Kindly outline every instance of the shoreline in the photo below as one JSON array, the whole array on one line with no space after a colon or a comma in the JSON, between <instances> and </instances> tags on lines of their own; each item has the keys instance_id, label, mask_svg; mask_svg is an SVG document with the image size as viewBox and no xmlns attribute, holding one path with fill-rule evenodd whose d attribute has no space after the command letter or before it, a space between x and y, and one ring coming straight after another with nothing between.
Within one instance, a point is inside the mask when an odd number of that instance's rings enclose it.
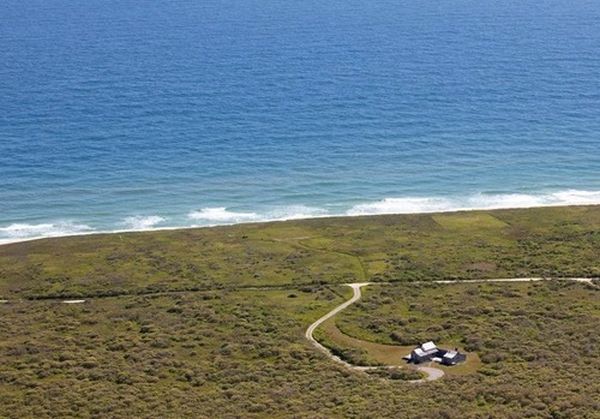
<instances>
[{"instance_id":1,"label":"shoreline","mask_svg":"<svg viewBox=\"0 0 600 419\"><path fill-rule=\"evenodd\" d=\"M77 232L60 235L37 236L9 239L0 239L0 246L4 246L35 241L51 239L59 239L84 236L121 234L156 232L167 231L180 231L196 229L210 229L224 227L229 227L243 225L255 225L299 221L306 221L318 219L334 219L371 218L387 216L397 216L446 214L468 212L479 212L509 210L528 210L548 208L594 207L600 206L600 202L593 204L551 204L539 206L528 206L485 208L465 208L434 211L407 212L391 213L361 214L326 214L307 217L297 218L262 220L253 220L205 225L173 226L156 227L137 229L99 230Z\"/></svg>"}]
</instances>

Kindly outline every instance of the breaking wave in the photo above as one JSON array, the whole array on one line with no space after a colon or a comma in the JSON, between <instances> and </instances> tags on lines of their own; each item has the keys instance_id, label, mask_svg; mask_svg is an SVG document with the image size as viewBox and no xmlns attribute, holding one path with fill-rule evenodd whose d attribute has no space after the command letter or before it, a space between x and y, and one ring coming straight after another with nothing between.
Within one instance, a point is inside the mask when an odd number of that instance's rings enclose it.
<instances>
[{"instance_id":1,"label":"breaking wave","mask_svg":"<svg viewBox=\"0 0 600 419\"><path fill-rule=\"evenodd\" d=\"M86 224L72 221L59 221L36 224L16 223L0 227L0 244L39 238L75 235L104 232L134 231L224 225L253 222L277 221L334 216L348 216L443 212L462 210L516 208L570 205L600 205L600 191L586 191L573 189L543 194L477 194L460 197L409 197L387 198L381 200L359 204L346 209L340 203L337 207L342 209L335 211L329 211L323 208L300 205L274 207L253 211L238 211L225 207L208 207L189 212L183 222L177 225L169 223L170 219L158 215L125 217L118 225L116 229L96 229Z\"/></svg>"},{"instance_id":2,"label":"breaking wave","mask_svg":"<svg viewBox=\"0 0 600 419\"><path fill-rule=\"evenodd\" d=\"M442 212L462 210L489 209L524 208L544 206L579 205L587 205L600 204L600 191L567 190L553 193L536 195L528 194L477 194L465 197L425 197L387 198L380 201L356 205L347 211L346 215L352 216L361 215L392 214L421 213Z\"/></svg>"},{"instance_id":3,"label":"breaking wave","mask_svg":"<svg viewBox=\"0 0 600 419\"><path fill-rule=\"evenodd\" d=\"M166 221L167 220L163 217L155 215L150 216L133 216L127 217L123 220L123 224L129 229L134 230L146 230L151 229L156 226Z\"/></svg>"},{"instance_id":4,"label":"breaking wave","mask_svg":"<svg viewBox=\"0 0 600 419\"><path fill-rule=\"evenodd\" d=\"M32 238L57 237L69 235L82 234L93 232L93 228L87 225L83 224L66 221L58 221L60 222L34 224L20 223L14 223L4 227L0 227L0 243L4 243Z\"/></svg>"},{"instance_id":5,"label":"breaking wave","mask_svg":"<svg viewBox=\"0 0 600 419\"><path fill-rule=\"evenodd\" d=\"M278 221L307 218L311 218L328 215L327 211L320 208L310 207L298 205L299 206L291 206L272 208L262 213L252 212L238 212L230 210L225 207L210 207L190 212L188 218L197 222L204 223L204 225L232 224L248 222Z\"/></svg>"},{"instance_id":6,"label":"breaking wave","mask_svg":"<svg viewBox=\"0 0 600 419\"><path fill-rule=\"evenodd\" d=\"M189 219L197 221L213 222L218 223L237 223L247 221L252 221L258 219L258 214L251 212L236 212L227 210L225 207L216 207L212 208L204 208L200 210L190 212L188 215Z\"/></svg>"}]
</instances>

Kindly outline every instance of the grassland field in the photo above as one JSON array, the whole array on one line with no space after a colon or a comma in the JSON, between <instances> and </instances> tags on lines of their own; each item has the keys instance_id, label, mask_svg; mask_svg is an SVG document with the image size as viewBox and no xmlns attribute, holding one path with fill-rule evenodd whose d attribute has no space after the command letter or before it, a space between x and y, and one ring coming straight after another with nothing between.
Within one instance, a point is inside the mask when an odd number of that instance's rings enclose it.
<instances>
[{"instance_id":1,"label":"grassland field","mask_svg":"<svg viewBox=\"0 0 600 419\"><path fill-rule=\"evenodd\" d=\"M600 289L586 284L566 282L433 284L431 280L513 277L600 277L600 206L586 206L307 220L173 231L96 235L33 241L0 246L0 299L8 302L0 304L0 417L296 417L325 418L334 417L597 418L600 410ZM343 283L373 281L360 299L317 331L325 343L329 333L340 333L346 340L407 347L429 339L472 352L478 361L435 382L419 385L406 383L404 375L383 379L349 371L332 362L304 339L305 327L352 295ZM349 357L372 363L372 352L337 342ZM68 305L60 302L68 298L85 298L84 304Z\"/></svg>"}]
</instances>

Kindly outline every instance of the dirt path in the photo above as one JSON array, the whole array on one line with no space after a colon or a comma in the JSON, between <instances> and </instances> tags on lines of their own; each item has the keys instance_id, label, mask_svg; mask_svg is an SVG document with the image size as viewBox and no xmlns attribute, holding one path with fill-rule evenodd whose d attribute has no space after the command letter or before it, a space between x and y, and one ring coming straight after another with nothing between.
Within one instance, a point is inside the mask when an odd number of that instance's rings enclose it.
<instances>
[{"instance_id":1,"label":"dirt path","mask_svg":"<svg viewBox=\"0 0 600 419\"><path fill-rule=\"evenodd\" d=\"M390 368L401 367L400 365L396 366L372 367L374 366L359 366L349 363L332 353L329 349L322 345L314 338L313 334L317 327L343 310L361 298L361 288L370 284L370 282L361 283L345 284L353 289L353 296L348 300L323 316L309 326L305 333L305 337L318 349L334 361L352 370L364 372L370 370L374 370L382 368ZM420 366L415 368L426 374L426 378L406 381L412 383L419 383L436 380L444 376L444 372L440 369Z\"/></svg>"},{"instance_id":2,"label":"dirt path","mask_svg":"<svg viewBox=\"0 0 600 419\"><path fill-rule=\"evenodd\" d=\"M357 371L363 371L373 370L379 368L389 368L402 367L394 365L380 367L360 366L351 364L335 355L327 348L318 342L313 335L316 328L361 298L361 288L373 283L369 282L355 283L345 284L353 289L353 296L348 300L335 308L310 325L305 332L305 337L320 351L336 362L350 369ZM435 283L442 284L465 283L490 283L507 282L511 283L520 282L531 282L557 280L558 281L571 281L584 283L595 288L596 286L590 278L552 278L530 277L532 278L509 278L469 280L448 280L424 281L421 283ZM441 379L444 375L444 371L433 367L417 366L416 369L426 374L426 378L418 380L412 380L407 382L415 383L419 383ZM395 283L385 282L377 282L378 285L389 285Z\"/></svg>"},{"instance_id":3,"label":"dirt path","mask_svg":"<svg viewBox=\"0 0 600 419\"><path fill-rule=\"evenodd\" d=\"M487 279L456 280L443 280L429 281L431 282L441 284L466 283L490 283L509 282L511 283L522 282L555 281L569 281L583 283L592 288L600 289L600 287L594 283L592 278L556 278L534 277L528 278L509 278ZM417 282L420 283L427 283L425 282Z\"/></svg>"},{"instance_id":4,"label":"dirt path","mask_svg":"<svg viewBox=\"0 0 600 419\"><path fill-rule=\"evenodd\" d=\"M581 282L593 285L592 278L555 278L533 277L526 278L508 278L486 279L477 279L455 280L444 280L428 281L430 282L444 284L461 283L465 283L498 282L525 282L548 281L568 281Z\"/></svg>"}]
</instances>

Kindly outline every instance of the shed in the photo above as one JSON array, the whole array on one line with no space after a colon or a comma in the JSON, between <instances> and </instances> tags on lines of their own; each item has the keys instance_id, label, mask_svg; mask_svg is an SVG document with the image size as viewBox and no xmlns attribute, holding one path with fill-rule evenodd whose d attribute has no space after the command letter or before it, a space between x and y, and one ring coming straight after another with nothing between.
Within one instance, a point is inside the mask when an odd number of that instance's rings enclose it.
<instances>
[{"instance_id":1,"label":"shed","mask_svg":"<svg viewBox=\"0 0 600 419\"><path fill-rule=\"evenodd\" d=\"M466 359L466 355L458 352L456 351L447 351L443 356L441 362L444 365L455 365L460 362L464 362Z\"/></svg>"}]
</instances>

